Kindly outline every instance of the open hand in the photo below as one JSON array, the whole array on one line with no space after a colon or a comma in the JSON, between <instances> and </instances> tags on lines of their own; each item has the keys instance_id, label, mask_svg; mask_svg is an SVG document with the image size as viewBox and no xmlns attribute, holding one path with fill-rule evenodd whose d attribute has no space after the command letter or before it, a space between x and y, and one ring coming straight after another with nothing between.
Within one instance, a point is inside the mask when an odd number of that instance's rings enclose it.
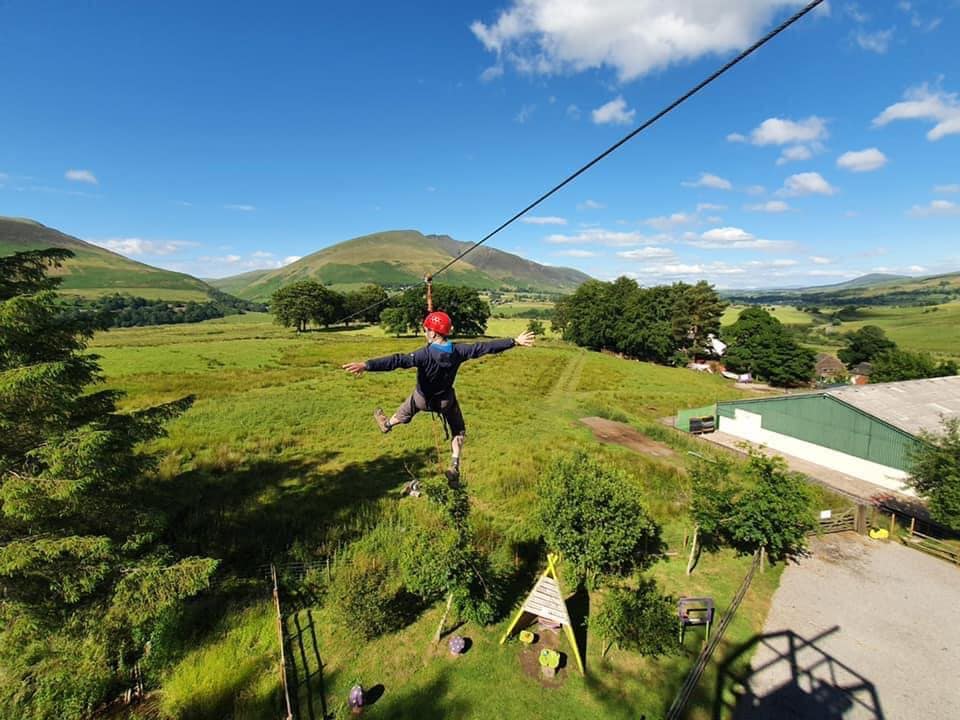
<instances>
[{"instance_id":1,"label":"open hand","mask_svg":"<svg viewBox=\"0 0 960 720\"><path fill-rule=\"evenodd\" d=\"M529 331L525 331L516 337L514 340L517 345L525 347L529 347L533 345L535 340L535 334Z\"/></svg>"},{"instance_id":2,"label":"open hand","mask_svg":"<svg viewBox=\"0 0 960 720\"><path fill-rule=\"evenodd\" d=\"M342 369L357 376L361 376L365 371L366 367L364 362L353 362L342 365Z\"/></svg>"}]
</instances>

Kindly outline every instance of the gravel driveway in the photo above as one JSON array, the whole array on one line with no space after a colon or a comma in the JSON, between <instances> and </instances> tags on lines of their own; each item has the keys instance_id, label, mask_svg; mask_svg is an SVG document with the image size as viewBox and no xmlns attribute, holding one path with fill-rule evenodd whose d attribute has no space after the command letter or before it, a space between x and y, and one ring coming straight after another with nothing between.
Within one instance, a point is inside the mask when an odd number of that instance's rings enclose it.
<instances>
[{"instance_id":1,"label":"gravel driveway","mask_svg":"<svg viewBox=\"0 0 960 720\"><path fill-rule=\"evenodd\" d=\"M751 677L741 680L745 690L734 716L737 720L865 718L921 718L925 720L960 718L960 568L893 542L877 542L848 532L812 540L811 556L785 570L753 660Z\"/></svg>"}]
</instances>

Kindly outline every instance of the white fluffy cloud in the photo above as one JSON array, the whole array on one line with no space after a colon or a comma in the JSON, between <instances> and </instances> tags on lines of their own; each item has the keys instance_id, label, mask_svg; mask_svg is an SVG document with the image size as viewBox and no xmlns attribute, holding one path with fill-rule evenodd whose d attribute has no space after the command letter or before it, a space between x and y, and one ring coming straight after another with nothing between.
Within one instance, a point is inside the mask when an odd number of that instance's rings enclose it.
<instances>
[{"instance_id":1,"label":"white fluffy cloud","mask_svg":"<svg viewBox=\"0 0 960 720\"><path fill-rule=\"evenodd\" d=\"M695 181L688 181L681 183L685 187L703 187L722 190L732 190L732 183L726 179L706 172L702 172L699 179Z\"/></svg>"},{"instance_id":2,"label":"white fluffy cloud","mask_svg":"<svg viewBox=\"0 0 960 720\"><path fill-rule=\"evenodd\" d=\"M704 263L691 263L675 262L643 266L636 271L640 273L668 278L681 278L704 279L713 276L742 275L748 272L747 268L722 262Z\"/></svg>"},{"instance_id":3,"label":"white fluffy cloud","mask_svg":"<svg viewBox=\"0 0 960 720\"><path fill-rule=\"evenodd\" d=\"M169 255L190 247L195 247L197 243L182 241L156 241L135 237L111 238L101 240L91 239L89 242L117 253L128 256L162 256Z\"/></svg>"},{"instance_id":4,"label":"white fluffy cloud","mask_svg":"<svg viewBox=\"0 0 960 720\"><path fill-rule=\"evenodd\" d=\"M817 116L811 116L805 119L797 121L781 118L768 118L750 133L749 140L752 144L759 146L776 145L792 145L824 141L828 136L825 120Z\"/></svg>"},{"instance_id":5,"label":"white fluffy cloud","mask_svg":"<svg viewBox=\"0 0 960 720\"><path fill-rule=\"evenodd\" d=\"M598 254L593 251L582 249L570 249L554 252L555 255L572 257L577 258L587 258L596 256Z\"/></svg>"},{"instance_id":6,"label":"white fluffy cloud","mask_svg":"<svg viewBox=\"0 0 960 720\"><path fill-rule=\"evenodd\" d=\"M76 182L79 182L96 185L98 184L98 180L90 170L82 169L68 169L64 174L65 179Z\"/></svg>"},{"instance_id":7,"label":"white fluffy cloud","mask_svg":"<svg viewBox=\"0 0 960 720\"><path fill-rule=\"evenodd\" d=\"M782 213L791 210L789 204L784 201L778 200L771 200L766 202L757 204L753 204L745 206L748 211L770 213Z\"/></svg>"},{"instance_id":8,"label":"white fluffy cloud","mask_svg":"<svg viewBox=\"0 0 960 720\"><path fill-rule=\"evenodd\" d=\"M303 256L286 256L281 260L282 267L293 263L301 259Z\"/></svg>"},{"instance_id":9,"label":"white fluffy cloud","mask_svg":"<svg viewBox=\"0 0 960 720\"><path fill-rule=\"evenodd\" d=\"M863 30L858 30L854 35L854 39L859 47L865 50L879 54L883 54L887 52L894 32L893 28L885 30L879 30L871 32Z\"/></svg>"},{"instance_id":10,"label":"white fluffy cloud","mask_svg":"<svg viewBox=\"0 0 960 720\"><path fill-rule=\"evenodd\" d=\"M626 102L622 96L619 96L613 100L592 111L592 119L595 124L618 124L623 125L631 123L635 115L635 110L627 108Z\"/></svg>"},{"instance_id":11,"label":"white fluffy cloud","mask_svg":"<svg viewBox=\"0 0 960 720\"><path fill-rule=\"evenodd\" d=\"M653 246L650 246L627 251L618 252L617 256L630 260L656 260L675 259L675 254L668 248Z\"/></svg>"},{"instance_id":12,"label":"white fluffy cloud","mask_svg":"<svg viewBox=\"0 0 960 720\"><path fill-rule=\"evenodd\" d=\"M950 93L938 88L932 89L925 83L909 89L904 94L904 100L889 106L873 120L873 126L884 126L896 120L920 119L935 122L934 126L926 135L929 140L936 141L950 134L960 134L960 102L956 93Z\"/></svg>"},{"instance_id":13,"label":"white fluffy cloud","mask_svg":"<svg viewBox=\"0 0 960 720\"><path fill-rule=\"evenodd\" d=\"M698 214L699 213L708 210L722 211L727 209L726 205L717 204L713 203L699 203L696 208Z\"/></svg>"},{"instance_id":14,"label":"white fluffy cloud","mask_svg":"<svg viewBox=\"0 0 960 720\"><path fill-rule=\"evenodd\" d=\"M720 228L714 228L705 232L697 238L688 240L691 245L706 249L752 249L769 250L786 249L791 247L791 243L780 241L775 241L758 238L743 229L735 227L724 227Z\"/></svg>"},{"instance_id":15,"label":"white fluffy cloud","mask_svg":"<svg viewBox=\"0 0 960 720\"><path fill-rule=\"evenodd\" d=\"M783 195L790 196L800 196L816 194L825 195L833 195L837 190L817 172L808 172L793 175L787 178L782 189L778 192Z\"/></svg>"},{"instance_id":16,"label":"white fluffy cloud","mask_svg":"<svg viewBox=\"0 0 960 720\"><path fill-rule=\"evenodd\" d=\"M223 208L230 210L244 212L252 212L256 210L255 206L247 204L226 204Z\"/></svg>"},{"instance_id":17,"label":"white fluffy cloud","mask_svg":"<svg viewBox=\"0 0 960 720\"><path fill-rule=\"evenodd\" d=\"M911 209L908 214L913 217L949 216L960 215L960 205L948 200L933 200L927 205L922 206L918 205L914 205Z\"/></svg>"},{"instance_id":18,"label":"white fluffy cloud","mask_svg":"<svg viewBox=\"0 0 960 720\"><path fill-rule=\"evenodd\" d=\"M939 185L934 187L934 193L960 193L960 184L947 184L945 185Z\"/></svg>"},{"instance_id":19,"label":"white fluffy cloud","mask_svg":"<svg viewBox=\"0 0 960 720\"><path fill-rule=\"evenodd\" d=\"M811 149L805 145L789 146L783 150L776 164L781 165L794 161L801 161L810 159L813 154Z\"/></svg>"},{"instance_id":20,"label":"white fluffy cloud","mask_svg":"<svg viewBox=\"0 0 960 720\"><path fill-rule=\"evenodd\" d=\"M521 222L533 225L566 225L567 221L565 218L556 216L525 216L521 218Z\"/></svg>"},{"instance_id":21,"label":"white fluffy cloud","mask_svg":"<svg viewBox=\"0 0 960 720\"><path fill-rule=\"evenodd\" d=\"M806 0L739 0L734 3L718 3L713 0L687 0L667 4L659 0L596 0L588 3L581 0L511 0L493 21L473 21L471 30L484 47L497 56L496 67L506 63L527 74L545 75L608 68L614 70L621 81L629 81L654 70L697 59L707 55L724 54L746 47L783 11L803 5Z\"/></svg>"},{"instance_id":22,"label":"white fluffy cloud","mask_svg":"<svg viewBox=\"0 0 960 720\"><path fill-rule=\"evenodd\" d=\"M819 265L825 265L830 264L834 261L832 259L824 256L810 256L809 259L812 263Z\"/></svg>"},{"instance_id":23,"label":"white fluffy cloud","mask_svg":"<svg viewBox=\"0 0 960 720\"><path fill-rule=\"evenodd\" d=\"M638 232L625 232L611 231L600 228L591 228L572 235L556 234L549 235L545 240L552 244L564 244L587 245L591 244L618 247L624 247L654 244L661 244L672 240L667 235L648 236Z\"/></svg>"},{"instance_id":24,"label":"white fluffy cloud","mask_svg":"<svg viewBox=\"0 0 960 720\"><path fill-rule=\"evenodd\" d=\"M861 151L849 151L840 156L837 160L838 167L854 172L868 172L876 170L882 167L889 161L883 152L876 148L869 148Z\"/></svg>"}]
</instances>

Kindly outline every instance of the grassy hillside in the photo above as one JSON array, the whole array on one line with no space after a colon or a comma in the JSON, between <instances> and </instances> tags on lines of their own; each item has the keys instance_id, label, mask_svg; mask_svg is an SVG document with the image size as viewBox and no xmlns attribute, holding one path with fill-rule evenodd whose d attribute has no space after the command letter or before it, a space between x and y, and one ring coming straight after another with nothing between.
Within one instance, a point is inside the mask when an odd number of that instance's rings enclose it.
<instances>
[{"instance_id":1,"label":"grassy hillside","mask_svg":"<svg viewBox=\"0 0 960 720\"><path fill-rule=\"evenodd\" d=\"M751 291L727 291L722 294L732 302L774 304L799 304L829 306L844 305L931 305L960 299L960 272L918 278L892 275L873 274L838 284L796 289L771 289Z\"/></svg>"},{"instance_id":2,"label":"grassy hillside","mask_svg":"<svg viewBox=\"0 0 960 720\"><path fill-rule=\"evenodd\" d=\"M804 343L817 350L834 354L842 344L842 336L866 325L878 326L904 350L929 352L939 357L960 358L960 302L953 302L931 306L863 306L858 309L854 318L833 326L826 321L837 308L823 307L815 337L819 341ZM777 305L763 305L767 310L783 324L808 327L814 325L815 317L809 313L802 312L793 306ZM743 309L751 306L739 304L728 306L721 320L723 326L731 325Z\"/></svg>"},{"instance_id":3,"label":"grassy hillside","mask_svg":"<svg viewBox=\"0 0 960 720\"><path fill-rule=\"evenodd\" d=\"M377 432L370 414L376 404L392 410L409 392L415 377L410 372L378 373L352 379L339 368L343 362L413 349L422 339L384 337L374 329L297 334L274 325L268 316L252 314L188 326L111 331L98 336L92 349L101 356L110 387L126 390L126 410L194 393L198 401L155 446L164 456L157 481L177 500L177 549L223 558L222 577L251 577L243 582L226 582L218 597L202 604L211 613L201 627L186 635L163 674L155 716L164 720L213 717L268 718L277 716L276 628L259 566L357 537L388 538L425 499L400 499L399 490L411 475L430 476L437 464L434 420L425 414L387 436ZM727 551L705 554L692 577L684 574L683 538L690 527L683 471L689 450L712 451L664 429L656 420L684 408L741 395L720 378L636 362L550 342L465 364L457 385L469 432L463 465L474 517L487 543L525 544L531 536L538 480L556 454L581 448L627 470L638 498L662 526L670 555L650 572L673 595L714 596L720 613L726 609L750 561ZM331 717L348 718L344 703L352 683L383 687L383 695L367 713L382 718L524 718L548 716L557 720L661 717L700 649L703 633L691 632L681 654L652 661L616 648L601 660L600 643L582 624L582 618L602 600L602 593L579 594L572 605L590 674L584 679L569 664L556 687L546 687L522 671L520 643L498 644L510 613L489 627L463 626L457 631L473 641L469 653L455 660L429 642L443 610L442 602L425 609L404 628L366 643L338 620L321 592L283 597L293 663L302 682L297 692L303 708L310 697L317 718L324 698ZM671 445L675 454L660 458L597 442L577 420L588 414L620 419ZM716 655L718 662L759 631L780 572L759 574ZM717 663L712 663L693 701L689 718L712 718ZM507 605L519 603L531 586L535 569L518 560L517 578L509 585ZM526 324L521 319L500 319L490 331L511 335Z\"/></svg>"},{"instance_id":4,"label":"grassy hillside","mask_svg":"<svg viewBox=\"0 0 960 720\"><path fill-rule=\"evenodd\" d=\"M29 250L55 247L71 249L76 255L55 273L63 277L61 289L66 294L94 297L111 293L120 293L155 299L178 301L204 301L208 299L209 286L202 281L188 275L160 269L135 261L30 220L0 217L0 255Z\"/></svg>"},{"instance_id":5,"label":"grassy hillside","mask_svg":"<svg viewBox=\"0 0 960 720\"><path fill-rule=\"evenodd\" d=\"M382 232L353 239L325 248L283 268L267 271L258 271L212 281L214 286L243 298L263 300L282 285L305 279L311 279L342 289L365 283L398 286L418 283L428 272L436 271L469 246L445 236L425 235L411 230ZM483 246L445 272L437 281L485 289L525 289L555 293L571 291L589 277L576 270L543 266L511 254Z\"/></svg>"}]
</instances>

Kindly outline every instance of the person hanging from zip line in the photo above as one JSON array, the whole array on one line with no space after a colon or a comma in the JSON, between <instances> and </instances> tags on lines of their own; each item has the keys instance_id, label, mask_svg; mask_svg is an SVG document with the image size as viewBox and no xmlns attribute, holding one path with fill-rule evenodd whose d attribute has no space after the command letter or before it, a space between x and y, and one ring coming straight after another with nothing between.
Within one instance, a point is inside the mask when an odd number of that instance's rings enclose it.
<instances>
[{"instance_id":1,"label":"person hanging from zip line","mask_svg":"<svg viewBox=\"0 0 960 720\"><path fill-rule=\"evenodd\" d=\"M490 354L500 353L516 346L531 347L536 336L531 332L525 332L512 339L502 339L471 344L455 344L448 339L452 331L452 321L445 312L430 312L423 321L427 345L409 354L399 353L362 362L346 363L342 368L358 377L366 371L381 372L413 368L417 368L417 383L412 393L388 420L382 408L375 408L374 418L381 431L388 434L395 425L409 423L416 413L428 410L440 414L452 438L452 462L445 475L451 488L459 485L461 452L465 441L465 424L453 385L459 368L463 362Z\"/></svg>"}]
</instances>

